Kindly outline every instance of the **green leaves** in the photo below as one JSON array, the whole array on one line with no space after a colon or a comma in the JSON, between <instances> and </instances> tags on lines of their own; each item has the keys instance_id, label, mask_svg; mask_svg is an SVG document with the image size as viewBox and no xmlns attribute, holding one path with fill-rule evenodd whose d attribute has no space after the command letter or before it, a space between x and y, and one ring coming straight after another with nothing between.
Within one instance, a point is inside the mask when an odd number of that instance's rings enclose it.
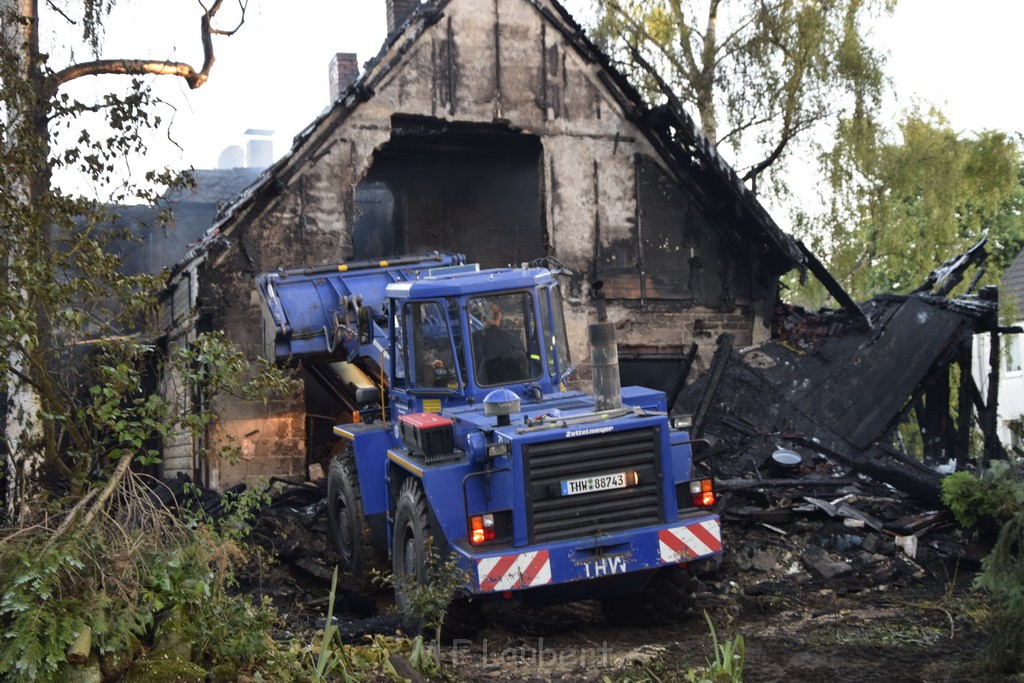
<instances>
[{"instance_id":1,"label":"green leaves","mask_svg":"<svg viewBox=\"0 0 1024 683\"><path fill-rule=\"evenodd\" d=\"M878 294L908 292L924 281L925 276L942 262L964 250L986 235L992 235L997 264L1008 265L1024 242L1024 223L1019 210L1024 198L1021 182L1022 157L1016 140L996 130L967 135L954 131L941 114L933 112L910 111L900 123L898 133L890 133L849 120L844 121L835 145L824 157L831 170L831 205L824 214L806 219L800 231L810 236L832 272L858 301ZM996 281L1001 271L997 268L988 281Z\"/></svg>"},{"instance_id":2,"label":"green leaves","mask_svg":"<svg viewBox=\"0 0 1024 683\"><path fill-rule=\"evenodd\" d=\"M942 480L942 501L950 507L959 523L970 527L983 518L1001 525L996 542L990 554L982 560L982 570L975 580L975 585L990 592L999 602L990 625L990 640L979 657L985 672L1001 674L1024 671L1024 648L1020 636L1024 623L1024 474L1020 462L994 461L983 479L964 472L955 472Z\"/></svg>"},{"instance_id":3,"label":"green leaves","mask_svg":"<svg viewBox=\"0 0 1024 683\"><path fill-rule=\"evenodd\" d=\"M66 533L40 525L12 534L0 541L0 679L7 681L63 680L64 651L85 625L93 629L93 647L100 653L131 652L139 638L148 642L172 619L182 638L194 644L198 662L208 666L225 661L240 669L269 659L273 643L264 636L278 618L269 603L235 595L228 590L234 583L236 570L264 557L240 542L249 532L254 510L267 503L267 489L258 487L225 502L226 516L216 521L205 517L190 525L155 507L149 489L132 472L126 472L111 500L99 502Z\"/></svg>"},{"instance_id":4,"label":"green leaves","mask_svg":"<svg viewBox=\"0 0 1024 683\"><path fill-rule=\"evenodd\" d=\"M891 11L892 3L875 0L845 0L827 3L774 0L767 2L744 0L706 3L687 0L597 0L600 18L593 30L597 42L619 60L634 83L653 104L667 97L657 83L660 78L678 99L689 105L706 134L722 148L732 148L735 157L733 164L747 180L783 164L792 145L802 139L810 141L812 129L826 130L840 117L870 121L882 100L884 56L866 43L862 24L866 18ZM773 171L774 194L781 194L782 183Z\"/></svg>"}]
</instances>

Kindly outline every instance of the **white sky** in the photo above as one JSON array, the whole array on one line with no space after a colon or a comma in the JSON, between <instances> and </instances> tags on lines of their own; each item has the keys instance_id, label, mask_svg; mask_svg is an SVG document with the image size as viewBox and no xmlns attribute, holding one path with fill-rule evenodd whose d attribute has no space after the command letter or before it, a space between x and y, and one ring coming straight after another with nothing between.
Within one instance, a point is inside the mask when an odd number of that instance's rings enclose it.
<instances>
[{"instance_id":1,"label":"white sky","mask_svg":"<svg viewBox=\"0 0 1024 683\"><path fill-rule=\"evenodd\" d=\"M217 60L208 83L193 92L178 78L150 77L160 95L176 107L171 133L183 150L158 140L151 150L160 164L214 168L222 150L231 144L244 145L244 131L249 128L276 130L275 157L288 151L292 139L328 105L328 65L335 52L357 52L360 65L376 54L385 36L385 0L251 0L246 24L234 37L215 39ZM899 106L906 107L916 100L939 105L957 129L971 131L989 128L1024 132L1024 95L1021 88L1020 34L1024 26L1024 2L1016 0L899 0L895 15L873 31L876 41L890 51L888 71L894 80ZM183 60L198 65L202 58L198 32L200 9L195 0L120 0L108 23L105 57L151 57ZM572 11L582 11L590 0L569 0L565 5ZM91 87L86 81L75 87Z\"/></svg>"}]
</instances>

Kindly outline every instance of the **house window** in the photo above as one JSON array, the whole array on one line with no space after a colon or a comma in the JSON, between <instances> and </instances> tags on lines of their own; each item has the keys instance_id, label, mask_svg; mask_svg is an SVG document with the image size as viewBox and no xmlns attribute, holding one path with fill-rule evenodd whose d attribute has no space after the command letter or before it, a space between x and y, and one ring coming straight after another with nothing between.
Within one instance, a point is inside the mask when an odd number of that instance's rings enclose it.
<instances>
[{"instance_id":1,"label":"house window","mask_svg":"<svg viewBox=\"0 0 1024 683\"><path fill-rule=\"evenodd\" d=\"M1005 344L1004 359L1004 368L1006 372L1020 372L1022 369L1022 359L1021 334L1004 335Z\"/></svg>"},{"instance_id":2,"label":"house window","mask_svg":"<svg viewBox=\"0 0 1024 683\"><path fill-rule=\"evenodd\" d=\"M1024 419L1019 417L1014 419L1004 421L1005 426L1009 432L1011 449L1018 453L1020 453L1024 444L1024 438L1022 438L1022 432L1024 432Z\"/></svg>"}]
</instances>

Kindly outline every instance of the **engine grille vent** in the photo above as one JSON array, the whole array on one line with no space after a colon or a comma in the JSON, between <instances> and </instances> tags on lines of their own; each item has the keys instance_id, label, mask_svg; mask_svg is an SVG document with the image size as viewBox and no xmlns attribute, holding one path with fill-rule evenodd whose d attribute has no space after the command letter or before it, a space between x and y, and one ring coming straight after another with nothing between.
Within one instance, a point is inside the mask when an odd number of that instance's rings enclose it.
<instances>
[{"instance_id":1,"label":"engine grille vent","mask_svg":"<svg viewBox=\"0 0 1024 683\"><path fill-rule=\"evenodd\" d=\"M658 428L645 428L549 442L530 444L523 447L524 465L528 484L527 491L531 542L557 540L574 536L595 535L662 522L660 493L662 474L658 455L659 433ZM639 484L624 488L566 496L561 493L561 481L618 472L637 473Z\"/></svg>"}]
</instances>

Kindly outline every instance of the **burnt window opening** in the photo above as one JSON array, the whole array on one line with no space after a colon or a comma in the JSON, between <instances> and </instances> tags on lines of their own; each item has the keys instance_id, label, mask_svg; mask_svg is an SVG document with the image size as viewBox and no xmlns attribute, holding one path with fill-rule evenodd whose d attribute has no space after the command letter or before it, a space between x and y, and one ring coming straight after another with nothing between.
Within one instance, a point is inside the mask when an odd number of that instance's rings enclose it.
<instances>
[{"instance_id":1,"label":"burnt window opening","mask_svg":"<svg viewBox=\"0 0 1024 683\"><path fill-rule=\"evenodd\" d=\"M391 140L375 153L373 166L355 191L356 217L353 226L353 259L375 258L436 250L464 252L469 260L485 267L516 265L545 255L541 184L542 148L538 137L519 133L499 125L458 124L430 119L395 116Z\"/></svg>"}]
</instances>

